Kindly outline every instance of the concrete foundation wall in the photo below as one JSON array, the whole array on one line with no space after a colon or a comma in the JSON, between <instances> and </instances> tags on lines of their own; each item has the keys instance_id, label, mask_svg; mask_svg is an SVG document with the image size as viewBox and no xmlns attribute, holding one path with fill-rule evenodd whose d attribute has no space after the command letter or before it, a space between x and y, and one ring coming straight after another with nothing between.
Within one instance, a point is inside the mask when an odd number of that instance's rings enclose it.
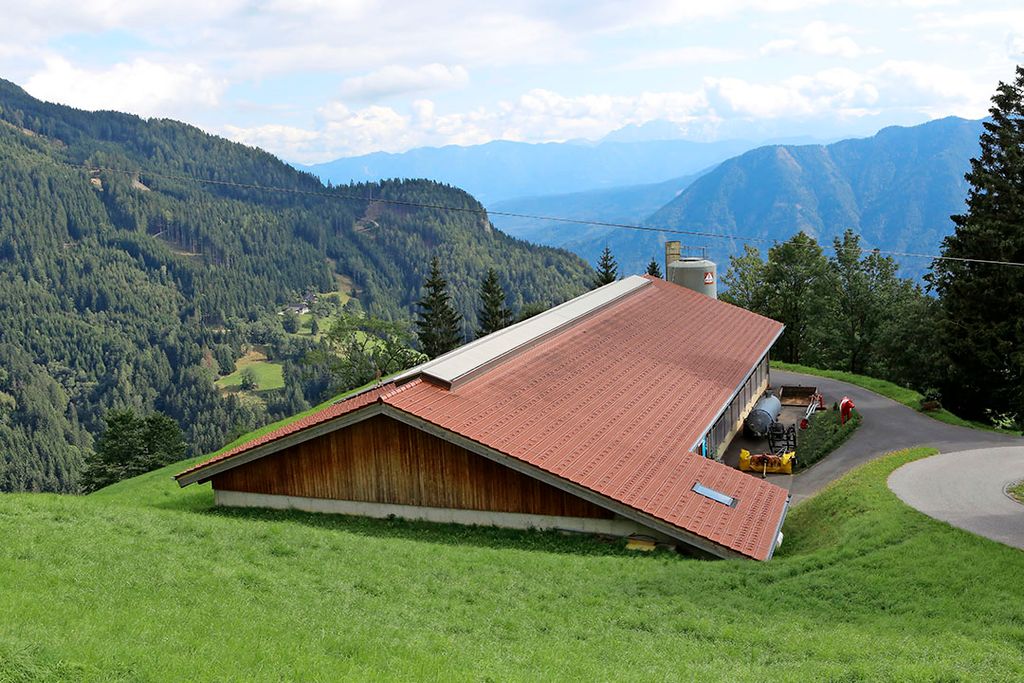
<instances>
[{"instance_id":1,"label":"concrete foundation wall","mask_svg":"<svg viewBox=\"0 0 1024 683\"><path fill-rule=\"evenodd\" d=\"M380 518L394 516L411 520L524 529L554 529L625 537L638 534L675 544L676 540L630 520L619 517L608 519L558 516L414 506L243 492L227 490L215 490L215 504L225 506L299 510L309 512L343 514Z\"/></svg>"}]
</instances>

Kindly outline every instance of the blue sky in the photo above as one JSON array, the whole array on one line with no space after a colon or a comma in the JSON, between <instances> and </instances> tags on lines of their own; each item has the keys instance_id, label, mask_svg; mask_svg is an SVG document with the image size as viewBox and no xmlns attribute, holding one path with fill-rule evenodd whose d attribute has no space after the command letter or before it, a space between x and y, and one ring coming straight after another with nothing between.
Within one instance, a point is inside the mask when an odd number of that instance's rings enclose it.
<instances>
[{"instance_id":1,"label":"blue sky","mask_svg":"<svg viewBox=\"0 0 1024 683\"><path fill-rule=\"evenodd\" d=\"M809 136L825 139L868 134L888 124L911 124L948 115L982 117L998 80L1011 80L1015 63L1024 62L1024 2L917 0L885 2L829 2L825 0L575 1L488 2L455 0L408 2L365 0L225 0L42 2L4 2L0 34L0 74L41 98L89 109L112 109L180 119L235 140L259 146L292 161L311 163L375 151L399 151L425 145L474 144L496 139L541 142L599 138L625 125L670 120L682 136L696 140Z\"/></svg>"}]
</instances>

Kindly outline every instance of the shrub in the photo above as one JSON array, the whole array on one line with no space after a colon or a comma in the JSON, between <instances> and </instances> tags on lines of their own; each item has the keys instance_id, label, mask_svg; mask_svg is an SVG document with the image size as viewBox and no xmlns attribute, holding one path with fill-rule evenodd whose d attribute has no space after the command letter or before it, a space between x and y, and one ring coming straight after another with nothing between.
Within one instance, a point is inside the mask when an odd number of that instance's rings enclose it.
<instances>
[{"instance_id":1,"label":"shrub","mask_svg":"<svg viewBox=\"0 0 1024 683\"><path fill-rule=\"evenodd\" d=\"M838 410L816 412L810 419L808 429L799 432L797 446L797 468L802 469L808 467L825 457L845 441L860 424L862 418L856 410L852 411L850 418L845 425L840 424L840 414Z\"/></svg>"}]
</instances>

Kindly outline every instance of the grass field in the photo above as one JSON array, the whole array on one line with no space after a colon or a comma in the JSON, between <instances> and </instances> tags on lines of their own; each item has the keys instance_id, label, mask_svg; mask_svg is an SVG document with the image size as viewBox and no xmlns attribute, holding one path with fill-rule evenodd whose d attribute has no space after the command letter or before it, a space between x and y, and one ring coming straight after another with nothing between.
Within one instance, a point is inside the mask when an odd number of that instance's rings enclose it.
<instances>
[{"instance_id":1,"label":"grass field","mask_svg":"<svg viewBox=\"0 0 1024 683\"><path fill-rule=\"evenodd\" d=\"M234 372L215 381L217 387L224 391L239 391L242 381L242 373L250 367L255 374L257 385L257 390L272 390L284 387L283 368L281 364L268 361L263 353L254 350L247 353L236 361L236 368Z\"/></svg>"},{"instance_id":2,"label":"grass field","mask_svg":"<svg viewBox=\"0 0 1024 683\"><path fill-rule=\"evenodd\" d=\"M523 680L1019 680L1024 678L1024 554L942 524L905 507L885 487L886 476L900 464L931 453L917 449L888 456L855 471L791 511L781 552L770 563L699 561L664 552L634 556L617 544L580 537L297 513L215 510L208 486L179 490L169 477L185 463L130 480L83 498L23 493L0 498L0 680L334 680L338 679Z\"/></svg>"},{"instance_id":3,"label":"grass field","mask_svg":"<svg viewBox=\"0 0 1024 683\"><path fill-rule=\"evenodd\" d=\"M823 370L807 366L772 360L771 364L773 368L834 379L865 388L903 404L915 410L919 410L922 398L919 392L887 381L843 371ZM921 411L922 413L940 421L953 425L1019 435L1020 431L1002 430L990 425L961 418L943 408L935 411Z\"/></svg>"}]
</instances>

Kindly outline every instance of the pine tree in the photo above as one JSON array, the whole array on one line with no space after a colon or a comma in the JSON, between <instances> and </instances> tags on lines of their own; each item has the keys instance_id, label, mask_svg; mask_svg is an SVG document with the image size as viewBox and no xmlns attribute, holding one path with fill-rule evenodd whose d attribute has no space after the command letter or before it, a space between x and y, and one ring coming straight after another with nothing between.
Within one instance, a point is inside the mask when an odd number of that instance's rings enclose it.
<instances>
[{"instance_id":1,"label":"pine tree","mask_svg":"<svg viewBox=\"0 0 1024 683\"><path fill-rule=\"evenodd\" d=\"M656 259L652 257L652 258L647 267L646 273L654 277L662 278L663 276L661 271L660 266Z\"/></svg>"},{"instance_id":2,"label":"pine tree","mask_svg":"<svg viewBox=\"0 0 1024 683\"><path fill-rule=\"evenodd\" d=\"M928 278L939 295L943 311L942 331L951 372L946 373L943 400L948 407L968 417L982 417L985 413L1014 416L1018 424L1024 423L1024 269L996 264L937 259ZM980 156L971 160L971 168L965 177L970 184L966 214L952 216L956 231L943 241L943 257L1024 262L1024 135L1024 67L1018 65L1014 83L999 83L980 141Z\"/></svg>"},{"instance_id":3,"label":"pine tree","mask_svg":"<svg viewBox=\"0 0 1024 683\"><path fill-rule=\"evenodd\" d=\"M512 321L512 311L506 306L506 295L500 284L495 269L489 268L481 287L480 297L481 301L481 307L478 313L479 328L477 332L477 337L482 337L508 326Z\"/></svg>"},{"instance_id":4,"label":"pine tree","mask_svg":"<svg viewBox=\"0 0 1024 683\"><path fill-rule=\"evenodd\" d=\"M614 282L618 279L618 265L607 245L603 251L597 266L597 275L593 287L595 289L604 285Z\"/></svg>"},{"instance_id":5,"label":"pine tree","mask_svg":"<svg viewBox=\"0 0 1024 683\"><path fill-rule=\"evenodd\" d=\"M429 358L434 358L455 348L463 342L461 332L462 322L460 314L455 311L447 286L447 282L441 274L439 258L433 257L430 272L423 286L425 293L417 303L420 310L416 321L417 333L422 350Z\"/></svg>"}]
</instances>

